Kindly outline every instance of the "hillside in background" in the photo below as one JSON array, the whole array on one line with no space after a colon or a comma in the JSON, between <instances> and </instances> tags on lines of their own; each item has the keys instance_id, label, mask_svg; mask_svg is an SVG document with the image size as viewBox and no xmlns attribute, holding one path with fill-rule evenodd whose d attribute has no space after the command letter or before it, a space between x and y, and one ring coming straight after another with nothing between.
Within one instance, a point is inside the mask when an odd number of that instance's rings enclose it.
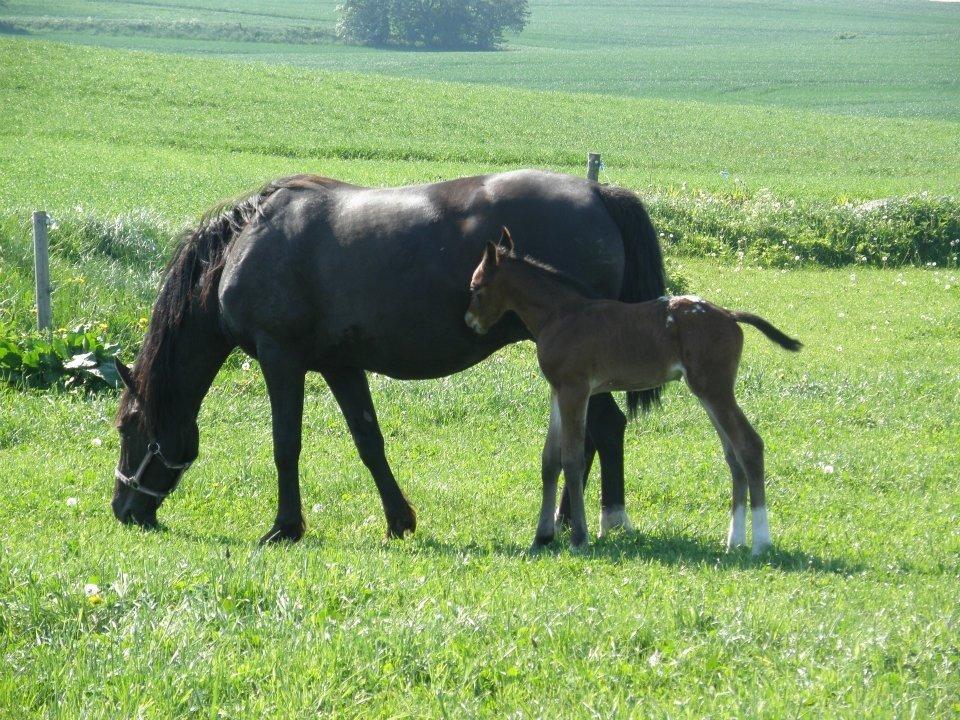
<instances>
[{"instance_id":1,"label":"hillside in background","mask_svg":"<svg viewBox=\"0 0 960 720\"><path fill-rule=\"evenodd\" d=\"M274 65L251 65L8 39L0 41L0 54L13 61L0 65L0 175L17 179L3 188L0 202L6 208L44 205L50 209L86 205L106 213L145 207L178 216L196 213L218 198L239 193L281 173L311 171L369 184L425 181L494 169L539 166L581 173L588 150L602 150L607 166L602 179L646 190L753 192L765 187L780 196L832 199L865 199L920 192L955 193L960 184L960 147L957 123L939 120L850 117L800 111L667 100L611 98L343 74Z\"/></svg>"},{"instance_id":2,"label":"hillside in background","mask_svg":"<svg viewBox=\"0 0 960 720\"><path fill-rule=\"evenodd\" d=\"M0 19L44 38L159 51L223 56L348 71L551 90L792 107L860 115L909 116L960 119L960 5L919 0L897 3L853 0L762 3L724 0L640 4L626 0L587 2L532 0L528 29L509 40L506 51L477 53L391 51L342 45L332 40L336 0L261 3L254 0L172 0L101 2L38 0L10 0Z\"/></svg>"}]
</instances>

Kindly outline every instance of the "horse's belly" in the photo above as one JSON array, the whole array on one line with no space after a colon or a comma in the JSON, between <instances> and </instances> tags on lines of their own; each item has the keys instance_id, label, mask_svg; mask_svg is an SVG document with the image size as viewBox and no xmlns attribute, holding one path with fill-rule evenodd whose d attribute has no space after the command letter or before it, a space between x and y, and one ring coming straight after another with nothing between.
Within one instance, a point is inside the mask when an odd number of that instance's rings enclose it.
<instances>
[{"instance_id":1,"label":"horse's belly","mask_svg":"<svg viewBox=\"0 0 960 720\"><path fill-rule=\"evenodd\" d=\"M507 318L485 335L478 335L468 328L460 315L455 318L443 318L427 314L412 318L400 313L387 313L368 322L359 321L344 327L336 340L319 357L319 364L326 362L356 366L398 379L425 379L442 377L462 371L480 362L504 346L527 337L526 331L514 317Z\"/></svg>"}]
</instances>

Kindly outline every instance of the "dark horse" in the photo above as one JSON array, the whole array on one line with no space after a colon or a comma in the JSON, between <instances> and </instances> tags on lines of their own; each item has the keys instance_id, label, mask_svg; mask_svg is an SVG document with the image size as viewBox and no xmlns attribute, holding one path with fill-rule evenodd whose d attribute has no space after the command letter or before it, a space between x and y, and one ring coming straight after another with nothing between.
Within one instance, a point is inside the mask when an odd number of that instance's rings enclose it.
<instances>
[{"instance_id":1,"label":"dark horse","mask_svg":"<svg viewBox=\"0 0 960 720\"><path fill-rule=\"evenodd\" d=\"M117 414L121 443L112 508L119 521L155 526L157 508L198 454L199 433L196 421L203 398L230 351L237 346L260 361L271 403L275 463L278 471L279 501L275 524L262 540L299 539L304 531L298 475L305 374L315 370L323 375L341 408L361 458L377 482L391 537L415 530L416 516L391 472L364 371L373 371L399 379L436 378L469 368L505 345L530 336L516 317L509 315L482 337L463 323L470 276L487 241L506 224L523 237L528 252L572 275L603 296L636 303L664 294L663 260L655 231L641 202L631 192L564 175L533 171L519 171L402 188L368 189L317 176L295 176L274 181L252 195L214 211L181 242L166 271L145 341L133 369L118 366L126 388ZM590 400L586 465L599 453L603 517L624 519L623 468L624 415L608 392ZM627 395L630 410L656 402L659 388Z\"/></svg>"}]
</instances>

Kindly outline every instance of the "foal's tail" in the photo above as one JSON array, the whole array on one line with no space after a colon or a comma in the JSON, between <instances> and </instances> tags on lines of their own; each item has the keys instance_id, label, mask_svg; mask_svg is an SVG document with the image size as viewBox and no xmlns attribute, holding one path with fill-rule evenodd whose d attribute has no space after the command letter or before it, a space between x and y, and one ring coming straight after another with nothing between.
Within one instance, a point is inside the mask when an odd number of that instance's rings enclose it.
<instances>
[{"instance_id":1,"label":"foal's tail","mask_svg":"<svg viewBox=\"0 0 960 720\"><path fill-rule=\"evenodd\" d=\"M666 278L663 257L657 234L644 205L634 193L624 188L597 184L596 189L607 210L619 229L623 240L625 260L623 281L619 301L634 303L656 299L666 294ZM660 402L661 386L637 392L627 392L627 404L629 417L635 417L639 407L644 413Z\"/></svg>"},{"instance_id":2,"label":"foal's tail","mask_svg":"<svg viewBox=\"0 0 960 720\"><path fill-rule=\"evenodd\" d=\"M752 325L758 329L772 341L779 345L787 350L795 352L800 350L803 346L801 342L788 336L761 317L751 313L730 311L732 316L737 322Z\"/></svg>"}]
</instances>

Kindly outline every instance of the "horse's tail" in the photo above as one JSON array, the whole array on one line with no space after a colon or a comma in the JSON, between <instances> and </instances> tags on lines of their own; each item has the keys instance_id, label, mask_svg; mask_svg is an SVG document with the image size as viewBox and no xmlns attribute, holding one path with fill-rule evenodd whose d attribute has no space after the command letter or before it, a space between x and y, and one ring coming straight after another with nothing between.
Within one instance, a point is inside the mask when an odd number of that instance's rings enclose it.
<instances>
[{"instance_id":1,"label":"horse's tail","mask_svg":"<svg viewBox=\"0 0 960 720\"><path fill-rule=\"evenodd\" d=\"M662 252L657 234L645 207L637 196L627 189L597 184L598 192L607 210L620 230L624 246L625 260L623 281L619 300L626 302L643 302L663 296L666 291L666 277ZM662 386L637 392L627 392L627 404L629 417L635 417L639 407L644 413L660 402Z\"/></svg>"},{"instance_id":2,"label":"horse's tail","mask_svg":"<svg viewBox=\"0 0 960 720\"><path fill-rule=\"evenodd\" d=\"M737 322L749 324L757 328L772 341L789 351L797 352L803 347L802 343L798 340L788 336L760 316L751 313L730 311L732 316Z\"/></svg>"}]
</instances>

